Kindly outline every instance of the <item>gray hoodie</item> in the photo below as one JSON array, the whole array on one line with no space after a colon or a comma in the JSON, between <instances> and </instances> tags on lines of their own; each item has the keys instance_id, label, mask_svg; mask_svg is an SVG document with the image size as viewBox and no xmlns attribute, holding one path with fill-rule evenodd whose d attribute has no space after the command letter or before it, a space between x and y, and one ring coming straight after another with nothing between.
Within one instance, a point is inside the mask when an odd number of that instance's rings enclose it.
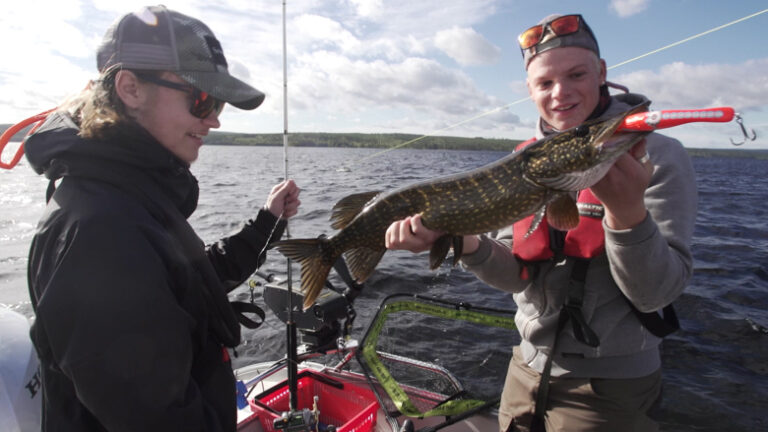
<instances>
[{"instance_id":1,"label":"gray hoodie","mask_svg":"<svg viewBox=\"0 0 768 432\"><path fill-rule=\"evenodd\" d=\"M552 376L619 378L634 378L648 375L660 367L659 339L642 326L629 306L627 299L641 312L657 311L672 302L681 294L692 274L692 258L690 247L697 211L697 191L693 167L686 151L679 141L653 132L646 139L646 146L654 167L651 183L644 194L648 215L642 223L630 229L614 230L604 224L606 253L591 261L586 277L582 311L586 321L599 338L601 344L594 348L577 341L570 326L566 326L559 338L553 359ZM539 271L529 280L520 280L520 264L511 252L512 226L481 237L479 250L462 258L462 265L491 286L511 292L518 307L515 319L522 338L521 349L524 360L540 373L552 348L560 310L563 306L574 260L569 258L562 262L549 261L541 264ZM601 117L611 116L645 100L643 96L632 94L617 95ZM540 126L536 138L544 137Z\"/></svg>"}]
</instances>

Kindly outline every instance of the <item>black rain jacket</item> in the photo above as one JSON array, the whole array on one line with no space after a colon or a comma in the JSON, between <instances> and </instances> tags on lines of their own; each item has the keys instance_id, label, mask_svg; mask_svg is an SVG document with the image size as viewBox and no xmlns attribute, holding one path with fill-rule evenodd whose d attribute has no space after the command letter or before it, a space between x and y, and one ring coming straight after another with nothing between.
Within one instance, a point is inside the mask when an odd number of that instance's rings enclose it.
<instances>
[{"instance_id":1,"label":"black rain jacket","mask_svg":"<svg viewBox=\"0 0 768 432\"><path fill-rule=\"evenodd\" d=\"M234 431L236 426L235 381L225 346L234 347L240 342L240 330L235 314L229 304L226 293L244 281L264 259L266 242L279 240L286 224L263 209L237 233L207 248L186 221L197 206L198 184L188 167L142 129L122 131L104 142L77 137L78 129L69 117L58 113L50 116L42 128L25 142L25 153L33 168L51 179L48 204L31 245L28 269L29 291L37 316L30 333L40 358L43 384L43 431ZM55 179L61 179L54 191Z\"/></svg>"}]
</instances>

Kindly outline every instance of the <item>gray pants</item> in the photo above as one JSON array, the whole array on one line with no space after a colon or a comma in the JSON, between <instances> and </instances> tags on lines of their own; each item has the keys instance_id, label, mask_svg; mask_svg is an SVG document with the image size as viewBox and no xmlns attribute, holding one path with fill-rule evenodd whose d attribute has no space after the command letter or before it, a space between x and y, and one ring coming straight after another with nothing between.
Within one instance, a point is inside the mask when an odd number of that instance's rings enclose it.
<instances>
[{"instance_id":1,"label":"gray pants","mask_svg":"<svg viewBox=\"0 0 768 432\"><path fill-rule=\"evenodd\" d=\"M661 371L658 370L648 376L628 379L576 378L551 378L545 421L547 432L558 431L620 431L655 432L659 430L657 423L646 414L657 404L661 393ZM517 431L527 432L535 409L535 399L541 375L522 361L518 347L515 347L513 357L510 363L499 408L499 424L501 432L507 431L510 423L514 418Z\"/></svg>"}]
</instances>

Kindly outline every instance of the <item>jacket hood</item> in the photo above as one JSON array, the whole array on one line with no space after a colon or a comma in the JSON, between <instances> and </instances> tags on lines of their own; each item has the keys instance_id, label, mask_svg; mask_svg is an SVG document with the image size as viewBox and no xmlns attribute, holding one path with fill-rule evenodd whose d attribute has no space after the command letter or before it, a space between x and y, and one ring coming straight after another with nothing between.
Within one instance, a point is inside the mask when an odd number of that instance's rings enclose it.
<instances>
[{"instance_id":1,"label":"jacket hood","mask_svg":"<svg viewBox=\"0 0 768 432\"><path fill-rule=\"evenodd\" d=\"M141 183L136 181L150 179L173 203L187 218L196 208L199 191L197 181L189 170L189 166L166 149L147 132L140 128L119 128L113 136L103 140L82 138L78 135L79 129L70 116L61 112L54 112L49 116L41 127L24 142L25 154L30 164L38 174L43 174L52 181L71 176L103 181L133 192L141 192Z\"/></svg>"}]
</instances>

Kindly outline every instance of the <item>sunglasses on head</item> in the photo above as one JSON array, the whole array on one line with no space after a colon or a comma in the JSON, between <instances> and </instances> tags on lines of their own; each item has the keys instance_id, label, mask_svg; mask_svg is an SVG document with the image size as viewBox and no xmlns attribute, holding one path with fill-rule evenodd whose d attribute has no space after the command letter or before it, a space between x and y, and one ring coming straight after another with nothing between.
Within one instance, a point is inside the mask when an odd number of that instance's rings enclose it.
<instances>
[{"instance_id":1,"label":"sunglasses on head","mask_svg":"<svg viewBox=\"0 0 768 432\"><path fill-rule=\"evenodd\" d=\"M156 85L172 89L185 92L193 96L189 111L194 116L201 119L205 119L213 113L220 114L223 109L225 102L219 100L207 93L198 89L191 85L165 80L149 74L139 73L134 73L138 78L143 81L149 82Z\"/></svg>"},{"instance_id":2,"label":"sunglasses on head","mask_svg":"<svg viewBox=\"0 0 768 432\"><path fill-rule=\"evenodd\" d=\"M533 26L526 30L518 36L518 42L521 49L526 50L540 43L548 26L556 36L563 36L575 33L580 29L582 20L579 14L559 17L547 23Z\"/></svg>"}]
</instances>

